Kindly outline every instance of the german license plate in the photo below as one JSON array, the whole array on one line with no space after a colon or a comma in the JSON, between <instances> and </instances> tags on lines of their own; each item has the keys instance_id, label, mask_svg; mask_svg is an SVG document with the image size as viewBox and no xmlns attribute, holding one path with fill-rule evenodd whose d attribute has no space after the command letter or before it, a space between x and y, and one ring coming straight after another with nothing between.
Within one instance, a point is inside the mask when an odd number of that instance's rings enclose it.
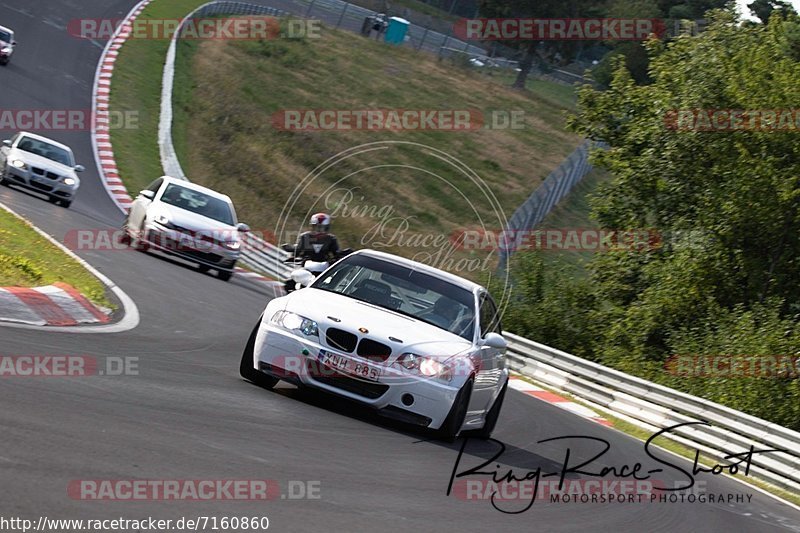
<instances>
[{"instance_id":1,"label":"german license plate","mask_svg":"<svg viewBox=\"0 0 800 533\"><path fill-rule=\"evenodd\" d=\"M381 370L366 363L357 361L348 357L323 350L320 350L318 357L319 362L338 371L351 375L358 378L373 381L378 381L381 375Z\"/></svg>"}]
</instances>

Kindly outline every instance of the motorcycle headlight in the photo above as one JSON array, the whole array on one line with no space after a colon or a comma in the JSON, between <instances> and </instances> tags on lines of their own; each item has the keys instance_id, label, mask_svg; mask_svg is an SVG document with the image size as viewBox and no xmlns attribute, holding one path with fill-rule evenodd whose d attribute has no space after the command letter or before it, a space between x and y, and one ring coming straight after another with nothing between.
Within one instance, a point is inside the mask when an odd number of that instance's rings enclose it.
<instances>
[{"instance_id":1,"label":"motorcycle headlight","mask_svg":"<svg viewBox=\"0 0 800 533\"><path fill-rule=\"evenodd\" d=\"M76 182L77 181L73 178L68 177L63 180L63 181L65 185L71 186L75 184Z\"/></svg>"},{"instance_id":2,"label":"motorcycle headlight","mask_svg":"<svg viewBox=\"0 0 800 533\"><path fill-rule=\"evenodd\" d=\"M17 159L11 161L11 165L19 169L26 170L27 166L25 162L21 160Z\"/></svg>"},{"instance_id":3,"label":"motorcycle headlight","mask_svg":"<svg viewBox=\"0 0 800 533\"><path fill-rule=\"evenodd\" d=\"M441 379L448 382L452 381L453 375L453 371L450 366L442 363L431 357L423 356L411 353L402 353L392 365L399 367L407 372L419 375L425 377Z\"/></svg>"},{"instance_id":4,"label":"motorcycle headlight","mask_svg":"<svg viewBox=\"0 0 800 533\"><path fill-rule=\"evenodd\" d=\"M298 331L308 337L319 337L318 324L314 321L307 318L288 311L278 311L272 317L271 322L288 330L294 331Z\"/></svg>"}]
</instances>

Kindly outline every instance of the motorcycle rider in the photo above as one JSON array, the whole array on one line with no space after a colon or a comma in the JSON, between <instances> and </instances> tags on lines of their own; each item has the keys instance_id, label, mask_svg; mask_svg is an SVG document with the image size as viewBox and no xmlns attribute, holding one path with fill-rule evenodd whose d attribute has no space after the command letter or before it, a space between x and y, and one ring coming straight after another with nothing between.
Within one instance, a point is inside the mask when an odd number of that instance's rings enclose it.
<instances>
[{"instance_id":1,"label":"motorcycle rider","mask_svg":"<svg viewBox=\"0 0 800 533\"><path fill-rule=\"evenodd\" d=\"M310 217L310 230L305 232L300 235L293 249L295 258L301 259L305 259L317 262L332 262L337 259L340 250L337 238L334 234L330 233L331 219L330 215L323 213L316 213Z\"/></svg>"},{"instance_id":2,"label":"motorcycle rider","mask_svg":"<svg viewBox=\"0 0 800 533\"><path fill-rule=\"evenodd\" d=\"M296 245L283 246L285 250L294 253L287 261L310 260L316 262L323 262L334 263L343 252L339 247L338 241L335 235L330 233L331 217L325 213L316 213L310 217L310 230L303 233L299 236ZM290 279L285 282L286 293L294 290L294 282Z\"/></svg>"}]
</instances>

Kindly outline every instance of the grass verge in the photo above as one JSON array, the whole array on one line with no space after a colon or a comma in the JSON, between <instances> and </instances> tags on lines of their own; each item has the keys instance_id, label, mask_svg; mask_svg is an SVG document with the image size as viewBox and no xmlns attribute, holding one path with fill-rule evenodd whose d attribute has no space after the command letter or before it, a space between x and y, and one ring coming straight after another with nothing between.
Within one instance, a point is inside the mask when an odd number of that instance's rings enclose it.
<instances>
[{"instance_id":1,"label":"grass verge","mask_svg":"<svg viewBox=\"0 0 800 533\"><path fill-rule=\"evenodd\" d=\"M4 209L0 208L0 286L34 287L48 285L59 281L71 285L94 303L107 308L115 307L106 297L104 285L81 265L32 229L31 225L26 221L17 217Z\"/></svg>"}]
</instances>

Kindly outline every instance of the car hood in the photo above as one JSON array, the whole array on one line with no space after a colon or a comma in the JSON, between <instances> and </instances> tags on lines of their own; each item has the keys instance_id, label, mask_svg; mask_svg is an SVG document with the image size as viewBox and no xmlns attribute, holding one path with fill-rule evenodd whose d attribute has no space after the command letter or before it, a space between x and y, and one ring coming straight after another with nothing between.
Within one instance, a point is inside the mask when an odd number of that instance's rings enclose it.
<instances>
[{"instance_id":1,"label":"car hood","mask_svg":"<svg viewBox=\"0 0 800 533\"><path fill-rule=\"evenodd\" d=\"M472 343L454 334L420 320L397 313L345 296L309 287L294 292L287 296L286 310L316 321L323 331L330 327L336 327L353 333L361 337L368 337L392 347L392 360L401 353L410 352L420 355L434 356L443 360L469 352L472 347ZM366 329L368 333L361 332L360 328Z\"/></svg>"},{"instance_id":2,"label":"car hood","mask_svg":"<svg viewBox=\"0 0 800 533\"><path fill-rule=\"evenodd\" d=\"M16 149L8 156L8 159L19 159L30 165L64 176L77 178L74 168L35 154Z\"/></svg>"},{"instance_id":3,"label":"car hood","mask_svg":"<svg viewBox=\"0 0 800 533\"><path fill-rule=\"evenodd\" d=\"M235 227L202 215L174 206L163 203L159 203L156 210L154 211L154 215L162 214L168 218L172 224L194 231L222 231L229 232L234 239L239 239L238 231Z\"/></svg>"}]
</instances>

